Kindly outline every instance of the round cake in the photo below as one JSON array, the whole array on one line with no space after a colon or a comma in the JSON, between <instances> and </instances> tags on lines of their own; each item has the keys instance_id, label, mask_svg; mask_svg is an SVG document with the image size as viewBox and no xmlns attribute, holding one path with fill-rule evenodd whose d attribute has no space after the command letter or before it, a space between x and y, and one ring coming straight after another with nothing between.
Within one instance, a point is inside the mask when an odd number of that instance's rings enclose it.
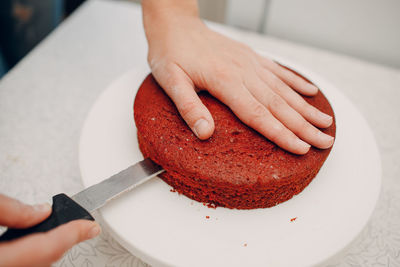
<instances>
[{"instance_id":1,"label":"round cake","mask_svg":"<svg viewBox=\"0 0 400 267\"><path fill-rule=\"evenodd\" d=\"M258 133L241 122L229 108L206 92L200 92L199 97L212 114L215 122L215 130L212 136L206 140L199 140L192 132L180 115L171 99L167 96L151 74L144 80L137 93L134 104L134 118L136 123L139 146L144 156L152 159L166 170L160 177L178 192L192 199L213 206L241 209L250 209L271 207L288 200L303 190L317 174L330 152L330 148L322 150L312 147L307 154L299 156L283 150ZM330 115L335 116L329 103L322 93L318 92L315 97L303 97L307 102ZM335 137L335 121L330 127L321 131Z\"/></svg>"}]
</instances>

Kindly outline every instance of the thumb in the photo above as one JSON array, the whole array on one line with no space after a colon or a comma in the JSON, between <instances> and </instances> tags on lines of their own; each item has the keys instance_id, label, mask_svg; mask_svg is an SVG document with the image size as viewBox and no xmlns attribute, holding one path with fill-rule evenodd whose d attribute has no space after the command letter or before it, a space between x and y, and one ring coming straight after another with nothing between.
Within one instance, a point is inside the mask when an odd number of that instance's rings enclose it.
<instances>
[{"instance_id":1,"label":"thumb","mask_svg":"<svg viewBox=\"0 0 400 267\"><path fill-rule=\"evenodd\" d=\"M42 221L50 215L51 211L51 206L46 203L32 206L24 204L17 200L0 194L0 225L6 226L12 228L24 228L32 226Z\"/></svg>"},{"instance_id":2,"label":"thumb","mask_svg":"<svg viewBox=\"0 0 400 267\"><path fill-rule=\"evenodd\" d=\"M194 84L184 71L178 66L174 64L168 64L167 68L153 68L153 74L156 80L172 100L175 104L180 114L187 124L198 138L203 140L209 138L215 130L214 121L209 111L197 95Z\"/></svg>"}]
</instances>

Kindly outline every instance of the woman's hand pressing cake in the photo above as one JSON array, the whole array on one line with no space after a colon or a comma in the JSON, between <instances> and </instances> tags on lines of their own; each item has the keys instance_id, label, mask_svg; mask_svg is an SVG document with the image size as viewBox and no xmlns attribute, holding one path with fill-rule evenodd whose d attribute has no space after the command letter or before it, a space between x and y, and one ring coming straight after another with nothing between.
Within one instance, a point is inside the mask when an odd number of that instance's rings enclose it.
<instances>
[{"instance_id":1,"label":"woman's hand pressing cake","mask_svg":"<svg viewBox=\"0 0 400 267\"><path fill-rule=\"evenodd\" d=\"M210 113L200 100L197 94L197 90L205 90L224 103L232 110L241 121L251 127L282 148L293 153L300 154L307 153L311 145L323 149L332 146L334 138L321 132L317 127L324 128L332 125L332 117L320 111L307 103L300 95L312 96L318 93L318 88L267 58L261 57L246 45L228 38L209 29L198 17L197 4L194 0L183 1L175 0L142 0L144 26L149 46L148 61L154 77L172 100L183 118L195 134L201 139L208 139L214 131L214 122Z\"/></svg>"}]
</instances>

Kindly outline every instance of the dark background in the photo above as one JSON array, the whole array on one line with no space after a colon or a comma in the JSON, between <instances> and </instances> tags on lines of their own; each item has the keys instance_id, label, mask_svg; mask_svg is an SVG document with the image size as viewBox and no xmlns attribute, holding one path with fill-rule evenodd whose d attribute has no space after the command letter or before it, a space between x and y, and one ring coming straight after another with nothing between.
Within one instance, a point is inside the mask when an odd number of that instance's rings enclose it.
<instances>
[{"instance_id":1,"label":"dark background","mask_svg":"<svg viewBox=\"0 0 400 267\"><path fill-rule=\"evenodd\" d=\"M0 78L10 69L14 66L32 49L54 29L61 21L67 17L86 0L0 0Z\"/></svg>"}]
</instances>

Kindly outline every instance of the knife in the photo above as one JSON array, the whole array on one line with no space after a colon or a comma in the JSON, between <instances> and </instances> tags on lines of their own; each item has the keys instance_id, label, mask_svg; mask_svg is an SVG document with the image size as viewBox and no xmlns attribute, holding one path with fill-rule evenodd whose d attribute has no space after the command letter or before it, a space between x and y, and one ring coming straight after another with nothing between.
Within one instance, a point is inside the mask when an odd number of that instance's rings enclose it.
<instances>
[{"instance_id":1,"label":"knife","mask_svg":"<svg viewBox=\"0 0 400 267\"><path fill-rule=\"evenodd\" d=\"M91 186L84 190L70 197L63 193L53 196L52 212L48 218L40 223L29 228L22 229L8 228L6 232L0 236L0 242L9 241L32 233L45 232L68 222L79 219L94 220L90 213L105 205L109 201L145 182L164 171L162 167L155 163L151 159L147 158L122 171L99 183Z\"/></svg>"}]
</instances>

